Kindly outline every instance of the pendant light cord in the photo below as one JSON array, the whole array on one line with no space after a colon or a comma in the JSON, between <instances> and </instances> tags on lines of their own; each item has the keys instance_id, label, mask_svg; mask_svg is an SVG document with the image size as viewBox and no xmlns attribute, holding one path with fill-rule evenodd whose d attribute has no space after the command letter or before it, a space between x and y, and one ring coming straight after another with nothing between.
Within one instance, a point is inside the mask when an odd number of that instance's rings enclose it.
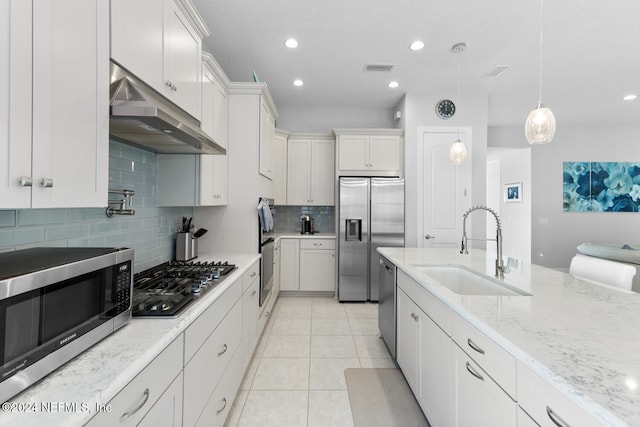
<instances>
[{"instance_id":1,"label":"pendant light cord","mask_svg":"<svg viewBox=\"0 0 640 427\"><path fill-rule=\"evenodd\" d=\"M544 0L540 0L540 5L539 28L539 99L538 108L542 103L542 60L543 38L543 20Z\"/></svg>"},{"instance_id":2,"label":"pendant light cord","mask_svg":"<svg viewBox=\"0 0 640 427\"><path fill-rule=\"evenodd\" d=\"M457 50L458 56L457 85L457 89L456 102L459 107L461 105L460 98L460 86L461 64L461 56L463 48L461 47ZM457 141L461 140L460 139L459 132L459 125L457 128Z\"/></svg>"}]
</instances>

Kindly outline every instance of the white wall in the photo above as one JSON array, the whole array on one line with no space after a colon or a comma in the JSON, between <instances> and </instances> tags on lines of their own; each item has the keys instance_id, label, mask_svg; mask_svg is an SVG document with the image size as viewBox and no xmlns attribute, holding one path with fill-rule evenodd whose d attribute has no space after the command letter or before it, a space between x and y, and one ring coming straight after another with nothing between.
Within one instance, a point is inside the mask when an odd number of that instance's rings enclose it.
<instances>
[{"instance_id":1,"label":"white wall","mask_svg":"<svg viewBox=\"0 0 640 427\"><path fill-rule=\"evenodd\" d=\"M531 148L515 149L503 149L487 148L487 205L497 210L502 221L503 249L503 255L530 262L531 258L531 208L532 204L531 191ZM522 183L521 203L506 203L504 197L505 184ZM492 217L487 223L487 234L492 236L493 229L495 229L495 222ZM491 241L491 246L495 252L495 243Z\"/></svg>"},{"instance_id":2,"label":"white wall","mask_svg":"<svg viewBox=\"0 0 640 427\"><path fill-rule=\"evenodd\" d=\"M407 94L394 109L402 112L402 119L397 122L397 126L405 126L405 176L406 180L405 189L406 194L405 219L405 247L417 247L417 231L419 227L418 223L421 219L417 217L418 208L417 203L418 180L421 175L419 161L417 154L418 144L422 142L423 136L418 132L419 127L432 126L441 126L445 127L464 126L472 128L473 146L473 157L466 160L472 162L472 205L484 204L486 192L485 188L487 131L488 98L486 93L463 93L461 97L462 103L457 105L457 111L453 118L445 121L438 118L435 114L435 105L441 99L451 97L451 93L435 93ZM485 220L480 214L472 218L472 226L475 234L480 238L485 235ZM459 212L460 217L465 212Z\"/></svg>"},{"instance_id":3,"label":"white wall","mask_svg":"<svg viewBox=\"0 0 640 427\"><path fill-rule=\"evenodd\" d=\"M393 110L388 108L373 108L369 109L338 107L324 107L294 108L283 106L278 106L279 116L277 120L277 127L283 129L294 132L308 132L331 133L333 128L395 128L397 123L393 118Z\"/></svg>"},{"instance_id":4,"label":"white wall","mask_svg":"<svg viewBox=\"0 0 640 427\"><path fill-rule=\"evenodd\" d=\"M632 127L580 127L565 125L559 119L557 132L552 144L531 147L531 173L532 223L531 230L532 238L531 261L540 265L557 268L568 268L571 259L576 252L576 246L584 242L615 243L640 243L640 213L607 213L563 212L563 178L562 167L564 161L640 161L640 126ZM490 127L489 132L489 145L493 147L528 147L522 127Z\"/></svg>"},{"instance_id":5,"label":"white wall","mask_svg":"<svg viewBox=\"0 0 640 427\"><path fill-rule=\"evenodd\" d=\"M258 225L257 206L259 194L259 179L258 170L259 148L258 143L259 139L260 95L256 93L249 94L229 94L229 146L227 151L228 159L228 205L221 207L198 207L194 209L194 219L196 224L210 231L199 242L199 253L226 256L236 253L258 253Z\"/></svg>"}]
</instances>

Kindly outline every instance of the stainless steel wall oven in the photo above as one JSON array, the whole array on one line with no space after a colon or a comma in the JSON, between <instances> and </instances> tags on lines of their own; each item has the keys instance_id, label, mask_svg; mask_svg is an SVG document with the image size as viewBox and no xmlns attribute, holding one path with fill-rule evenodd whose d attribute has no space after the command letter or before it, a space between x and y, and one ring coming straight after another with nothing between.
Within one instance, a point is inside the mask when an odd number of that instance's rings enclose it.
<instances>
[{"instance_id":1,"label":"stainless steel wall oven","mask_svg":"<svg viewBox=\"0 0 640 427\"><path fill-rule=\"evenodd\" d=\"M124 325L131 318L131 291L133 280L133 250L110 248L33 248L0 254L0 403L5 401L31 385Z\"/></svg>"},{"instance_id":2,"label":"stainless steel wall oven","mask_svg":"<svg viewBox=\"0 0 640 427\"><path fill-rule=\"evenodd\" d=\"M261 254L260 267L260 293L259 304L261 307L268 298L273 286L273 263L275 242L274 235L275 218L274 199L260 198L258 208L259 213L258 230L259 253Z\"/></svg>"}]
</instances>

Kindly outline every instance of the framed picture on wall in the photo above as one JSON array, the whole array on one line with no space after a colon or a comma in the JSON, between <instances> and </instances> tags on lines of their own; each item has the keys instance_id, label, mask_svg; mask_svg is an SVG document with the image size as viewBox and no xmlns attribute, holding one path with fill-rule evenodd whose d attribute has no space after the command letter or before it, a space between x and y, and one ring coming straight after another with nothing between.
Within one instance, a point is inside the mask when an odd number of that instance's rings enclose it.
<instances>
[{"instance_id":1,"label":"framed picture on wall","mask_svg":"<svg viewBox=\"0 0 640 427\"><path fill-rule=\"evenodd\" d=\"M518 183L513 183L505 184L504 189L504 202L509 203L518 203L522 202L522 183L520 182Z\"/></svg>"}]
</instances>

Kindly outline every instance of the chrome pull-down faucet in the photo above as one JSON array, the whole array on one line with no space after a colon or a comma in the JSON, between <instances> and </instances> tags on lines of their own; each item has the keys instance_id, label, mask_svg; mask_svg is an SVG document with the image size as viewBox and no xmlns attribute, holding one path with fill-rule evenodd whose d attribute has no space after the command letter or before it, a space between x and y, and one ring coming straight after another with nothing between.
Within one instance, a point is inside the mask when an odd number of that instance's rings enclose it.
<instances>
[{"instance_id":1,"label":"chrome pull-down faucet","mask_svg":"<svg viewBox=\"0 0 640 427\"><path fill-rule=\"evenodd\" d=\"M505 269L502 257L502 241L501 222L499 217L495 210L482 205L478 205L467 210L463 215L463 233L460 254L468 254L468 240L483 240L492 241L495 239L475 239L467 238L466 231L466 220L470 213L476 210L485 210L491 213L495 218L497 227L496 231L497 257L495 264L495 277L500 278L504 278Z\"/></svg>"}]
</instances>

